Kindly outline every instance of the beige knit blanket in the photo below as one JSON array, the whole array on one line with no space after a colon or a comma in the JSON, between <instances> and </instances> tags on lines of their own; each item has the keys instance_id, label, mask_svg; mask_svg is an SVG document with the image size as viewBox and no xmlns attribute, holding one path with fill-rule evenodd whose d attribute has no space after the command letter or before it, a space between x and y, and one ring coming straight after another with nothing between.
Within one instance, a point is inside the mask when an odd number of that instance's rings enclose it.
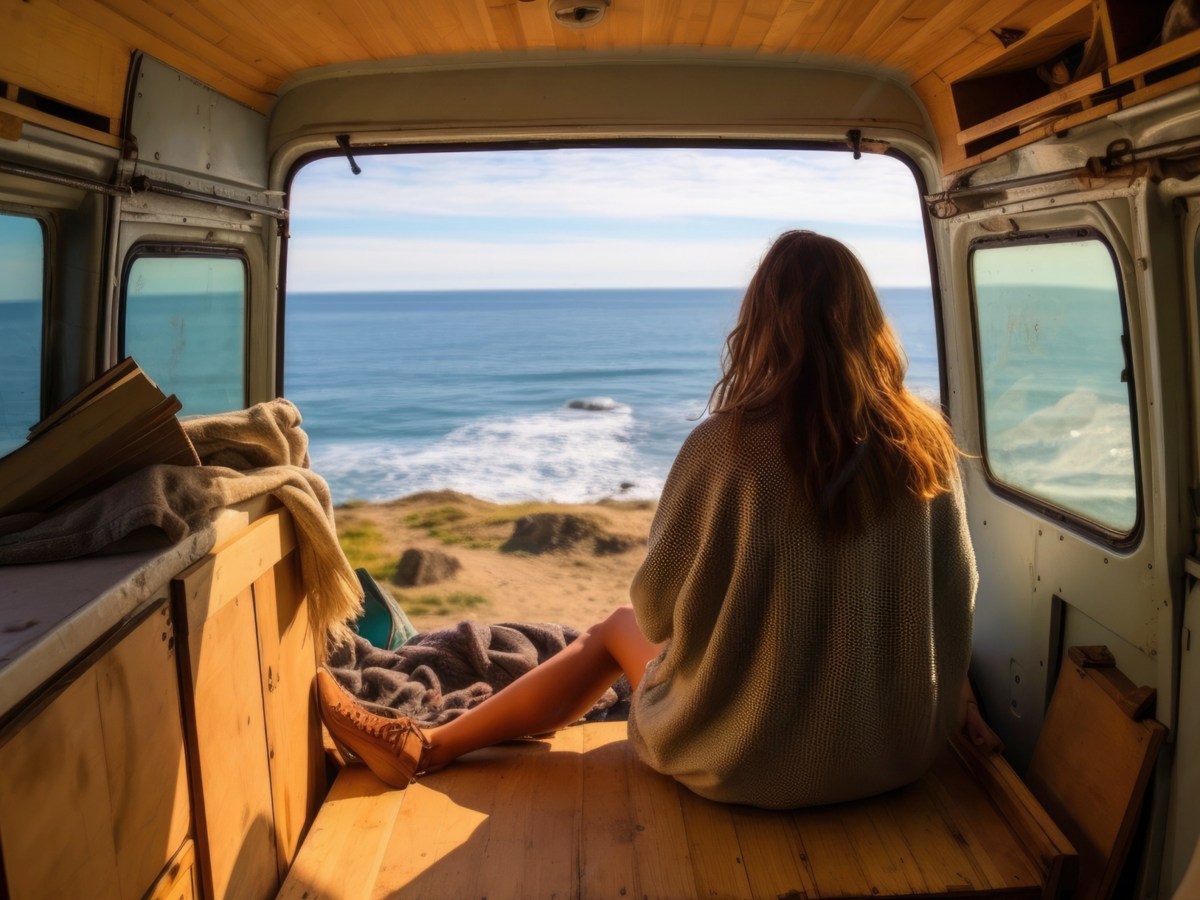
<instances>
[{"instance_id":1,"label":"beige knit blanket","mask_svg":"<svg viewBox=\"0 0 1200 900\"><path fill-rule=\"evenodd\" d=\"M201 467L155 465L144 469L91 496L76 500L48 514L25 513L0 518L0 564L26 564L68 559L99 552L126 537L147 528L159 529L171 545L211 527L215 515L223 508L270 493L291 513L297 532L301 575L308 595L311 624L316 635L329 633L339 640L349 636L347 621L361 613L362 589L337 540L331 499L327 483L308 467L307 436L301 428L301 416L295 405L281 398L237 412L184 419L183 425L201 460Z\"/></svg>"}]
</instances>

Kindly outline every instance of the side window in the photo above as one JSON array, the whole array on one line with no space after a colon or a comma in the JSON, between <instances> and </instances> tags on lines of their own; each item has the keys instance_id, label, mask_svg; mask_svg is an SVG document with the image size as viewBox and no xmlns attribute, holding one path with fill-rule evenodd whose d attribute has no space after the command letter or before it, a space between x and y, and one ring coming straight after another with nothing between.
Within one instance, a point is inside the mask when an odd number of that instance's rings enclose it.
<instances>
[{"instance_id":1,"label":"side window","mask_svg":"<svg viewBox=\"0 0 1200 900\"><path fill-rule=\"evenodd\" d=\"M44 231L41 222L31 217L0 213L0 455L7 454L23 443L29 428L39 420L40 413L45 248Z\"/></svg>"},{"instance_id":2,"label":"side window","mask_svg":"<svg viewBox=\"0 0 1200 900\"><path fill-rule=\"evenodd\" d=\"M165 393L177 395L187 415L219 412L242 408L246 402L245 366L247 270L244 258L232 254L213 256L178 248L138 248L127 266L122 295L120 347L121 357L132 356Z\"/></svg>"},{"instance_id":3,"label":"side window","mask_svg":"<svg viewBox=\"0 0 1200 900\"><path fill-rule=\"evenodd\" d=\"M1116 263L1108 246L1093 232L1073 231L1066 235L1041 236L1027 241L979 242L973 247L971 266L981 381L985 458L992 477L999 482L1115 536L1131 536L1139 520L1132 386L1127 374L1128 338Z\"/></svg>"}]
</instances>

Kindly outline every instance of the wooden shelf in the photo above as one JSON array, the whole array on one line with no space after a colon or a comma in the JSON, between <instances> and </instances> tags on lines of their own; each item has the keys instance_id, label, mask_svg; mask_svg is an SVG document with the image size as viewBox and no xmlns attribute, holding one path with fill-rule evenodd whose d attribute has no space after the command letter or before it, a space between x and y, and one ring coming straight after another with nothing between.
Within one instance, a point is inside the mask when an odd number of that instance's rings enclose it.
<instances>
[{"instance_id":1,"label":"wooden shelf","mask_svg":"<svg viewBox=\"0 0 1200 900\"><path fill-rule=\"evenodd\" d=\"M1158 10L1131 6L1131 0L1097 0L1087 8L1087 28L1078 4L1041 30L1013 43L1006 52L950 84L958 130L951 145L945 145L947 174L969 168L1023 146L1139 104L1200 81L1200 31L1189 33L1168 43L1146 49L1153 41L1151 25L1162 20ZM1038 65L1049 65L1073 48L1077 58L1082 49L1078 44L1061 44L1068 35L1094 34L1094 40L1102 41L1104 54L1100 68L1054 90L1037 74ZM1052 50L1038 62L1038 52Z\"/></svg>"},{"instance_id":2,"label":"wooden shelf","mask_svg":"<svg viewBox=\"0 0 1200 900\"><path fill-rule=\"evenodd\" d=\"M101 130L84 125L38 109L17 101L15 86L9 85L9 89L5 91L5 96L0 97L0 138L11 140L19 139L23 122L27 122L117 149L121 148L121 139L112 132L114 127L112 120L105 120L108 124L108 130Z\"/></svg>"}]
</instances>

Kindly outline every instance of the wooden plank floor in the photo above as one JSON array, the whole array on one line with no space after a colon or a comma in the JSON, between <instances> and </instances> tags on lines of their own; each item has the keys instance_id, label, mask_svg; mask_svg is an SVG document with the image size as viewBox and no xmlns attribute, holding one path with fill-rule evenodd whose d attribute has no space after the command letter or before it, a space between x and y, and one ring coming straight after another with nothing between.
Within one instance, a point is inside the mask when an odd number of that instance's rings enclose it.
<instances>
[{"instance_id":1,"label":"wooden plank floor","mask_svg":"<svg viewBox=\"0 0 1200 900\"><path fill-rule=\"evenodd\" d=\"M774 812L707 802L641 764L626 741L623 722L568 728L543 741L514 743L478 752L400 792L387 790L363 768L348 768L339 775L279 895L288 898L531 898L687 898L694 897L799 898L914 896L963 897L1041 897L1041 870L952 751L920 782L878 799L813 810Z\"/></svg>"}]
</instances>

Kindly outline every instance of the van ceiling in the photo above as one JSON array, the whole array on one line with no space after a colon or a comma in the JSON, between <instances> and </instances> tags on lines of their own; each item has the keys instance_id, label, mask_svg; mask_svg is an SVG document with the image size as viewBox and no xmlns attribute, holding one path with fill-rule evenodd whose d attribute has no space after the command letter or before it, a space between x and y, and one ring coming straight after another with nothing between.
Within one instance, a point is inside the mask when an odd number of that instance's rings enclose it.
<instances>
[{"instance_id":1,"label":"van ceiling","mask_svg":"<svg viewBox=\"0 0 1200 900\"><path fill-rule=\"evenodd\" d=\"M293 0L283 5L274 0L25 0L0 7L0 115L19 116L20 97L42 96L101 118L100 133L118 134L131 51L141 50L258 111L269 114L281 88L297 74L326 65L422 57L544 53L640 54L676 49L698 56L788 59L841 58L857 67L887 71L914 91L928 109L949 169L978 161L978 154L1011 139L1011 115L990 132L989 123L1055 90L1037 84L1036 66L1102 32L1107 66L1115 66L1132 55L1119 46L1121 34L1139 32L1137 54L1154 45L1141 39L1156 33L1169 0L689 0L613 0L596 26L577 31L555 24L547 0ZM1107 82L1098 71L1094 92L1077 79L1063 90L1086 117Z\"/></svg>"},{"instance_id":2,"label":"van ceiling","mask_svg":"<svg viewBox=\"0 0 1200 900\"><path fill-rule=\"evenodd\" d=\"M994 32L1002 28L1028 33L1055 19L1056 43L1086 38L1091 29L1090 0L954 0L636 0L615 0L599 24L582 31L554 25L546 0L293 0L286 4L268 0L31 0L5 4L0 16L0 78L110 118L119 118L130 51L142 50L262 112L269 111L276 92L293 75L319 65L431 55L558 50L626 51L679 46L772 55L835 54L901 70L914 86L933 73L947 82L960 72L973 70L1005 49ZM1063 31L1063 12L1085 13Z\"/></svg>"}]
</instances>

